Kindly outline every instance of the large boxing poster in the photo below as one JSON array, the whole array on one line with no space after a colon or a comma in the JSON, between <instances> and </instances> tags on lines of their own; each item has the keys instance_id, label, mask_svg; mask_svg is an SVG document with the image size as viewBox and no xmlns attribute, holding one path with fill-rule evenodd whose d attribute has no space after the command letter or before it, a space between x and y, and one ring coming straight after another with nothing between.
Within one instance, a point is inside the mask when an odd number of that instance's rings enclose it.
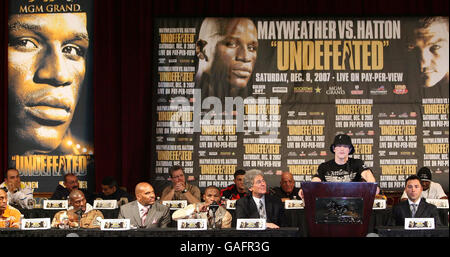
<instances>
[{"instance_id":1,"label":"large boxing poster","mask_svg":"<svg viewBox=\"0 0 450 257\"><path fill-rule=\"evenodd\" d=\"M190 182L203 188L209 185L224 187L232 183L234 170L255 168L263 170L270 186L277 186L281 171L291 171L298 187L302 181L309 181L321 163L334 158L330 146L336 134L350 134L356 151L353 157L361 159L371 168L380 187L386 191L402 191L407 176L415 174L422 165L431 168L433 180L439 182L448 192L449 165L448 161L449 111L448 51L449 43L448 17L324 18L219 18L160 18L155 21L154 84L156 105L155 154L155 182L168 180L168 168L173 165L183 166Z\"/></svg>"},{"instance_id":2,"label":"large boxing poster","mask_svg":"<svg viewBox=\"0 0 450 257\"><path fill-rule=\"evenodd\" d=\"M53 192L65 173L72 173L78 176L81 188L94 188L93 107L93 88L91 84L92 70L92 48L91 41L93 29L92 23L93 1L86 0L9 0L8 35L8 164L19 171L22 181L27 183L37 192Z\"/></svg>"}]
</instances>

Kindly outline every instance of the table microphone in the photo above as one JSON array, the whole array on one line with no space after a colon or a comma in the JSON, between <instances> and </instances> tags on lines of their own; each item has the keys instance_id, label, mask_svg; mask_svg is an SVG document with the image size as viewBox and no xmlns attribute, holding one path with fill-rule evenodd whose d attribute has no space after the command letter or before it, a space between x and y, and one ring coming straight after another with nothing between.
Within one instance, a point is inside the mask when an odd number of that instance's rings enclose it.
<instances>
[{"instance_id":1,"label":"table microphone","mask_svg":"<svg viewBox=\"0 0 450 257\"><path fill-rule=\"evenodd\" d=\"M210 209L215 213L219 207L218 203L215 201L213 201L209 207L209 209Z\"/></svg>"}]
</instances>

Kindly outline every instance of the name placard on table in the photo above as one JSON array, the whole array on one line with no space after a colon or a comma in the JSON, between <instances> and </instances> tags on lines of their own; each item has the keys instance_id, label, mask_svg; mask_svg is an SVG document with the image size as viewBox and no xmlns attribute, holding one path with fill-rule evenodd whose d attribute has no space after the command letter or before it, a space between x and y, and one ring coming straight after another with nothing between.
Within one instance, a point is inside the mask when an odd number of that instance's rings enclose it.
<instances>
[{"instance_id":1,"label":"name placard on table","mask_svg":"<svg viewBox=\"0 0 450 257\"><path fill-rule=\"evenodd\" d=\"M227 200L226 203L226 209L235 210L236 208L236 201L238 200Z\"/></svg>"},{"instance_id":2,"label":"name placard on table","mask_svg":"<svg viewBox=\"0 0 450 257\"><path fill-rule=\"evenodd\" d=\"M116 209L118 205L117 202L117 200L94 200L93 207L95 209Z\"/></svg>"},{"instance_id":3,"label":"name placard on table","mask_svg":"<svg viewBox=\"0 0 450 257\"><path fill-rule=\"evenodd\" d=\"M130 220L128 219L102 219L100 222L100 229L103 230L111 231L124 230L129 230L130 228Z\"/></svg>"},{"instance_id":4,"label":"name placard on table","mask_svg":"<svg viewBox=\"0 0 450 257\"><path fill-rule=\"evenodd\" d=\"M404 226L405 230L418 230L435 229L435 222L434 218L405 218L405 224Z\"/></svg>"},{"instance_id":5,"label":"name placard on table","mask_svg":"<svg viewBox=\"0 0 450 257\"><path fill-rule=\"evenodd\" d=\"M67 209L68 207L68 200L44 200L43 203L43 209Z\"/></svg>"},{"instance_id":6,"label":"name placard on table","mask_svg":"<svg viewBox=\"0 0 450 257\"><path fill-rule=\"evenodd\" d=\"M170 208L170 210L176 210L181 209L187 206L187 200L173 200L171 201L162 201L162 204Z\"/></svg>"},{"instance_id":7,"label":"name placard on table","mask_svg":"<svg viewBox=\"0 0 450 257\"><path fill-rule=\"evenodd\" d=\"M265 230L266 228L266 220L264 219L237 219L237 223L236 228L238 230Z\"/></svg>"},{"instance_id":8,"label":"name placard on table","mask_svg":"<svg viewBox=\"0 0 450 257\"><path fill-rule=\"evenodd\" d=\"M177 229L180 230L207 230L207 220L205 219L180 219L178 220L177 221Z\"/></svg>"},{"instance_id":9,"label":"name placard on table","mask_svg":"<svg viewBox=\"0 0 450 257\"><path fill-rule=\"evenodd\" d=\"M39 230L50 229L51 227L51 225L50 218L35 218L31 219L22 219L21 222L21 229L24 230Z\"/></svg>"},{"instance_id":10,"label":"name placard on table","mask_svg":"<svg viewBox=\"0 0 450 257\"><path fill-rule=\"evenodd\" d=\"M304 204L303 200L286 200L285 203L285 209L304 209Z\"/></svg>"},{"instance_id":11,"label":"name placard on table","mask_svg":"<svg viewBox=\"0 0 450 257\"><path fill-rule=\"evenodd\" d=\"M386 209L386 200L384 199L375 199L374 201L373 208L374 210L379 209Z\"/></svg>"}]
</instances>

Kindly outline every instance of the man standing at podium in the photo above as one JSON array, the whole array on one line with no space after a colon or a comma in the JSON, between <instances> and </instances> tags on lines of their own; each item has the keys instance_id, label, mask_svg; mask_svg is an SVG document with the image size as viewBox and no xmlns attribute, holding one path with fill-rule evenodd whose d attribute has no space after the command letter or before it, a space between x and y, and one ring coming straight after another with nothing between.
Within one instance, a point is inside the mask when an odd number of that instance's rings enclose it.
<instances>
[{"instance_id":1,"label":"man standing at podium","mask_svg":"<svg viewBox=\"0 0 450 257\"><path fill-rule=\"evenodd\" d=\"M312 181L325 182L376 182L371 169L366 166L363 161L359 159L349 158L349 156L355 152L351 139L348 135L340 134L335 137L334 142L330 147L331 152L335 154L335 158L334 159L321 164L318 168L318 174L314 175Z\"/></svg>"},{"instance_id":2,"label":"man standing at podium","mask_svg":"<svg viewBox=\"0 0 450 257\"><path fill-rule=\"evenodd\" d=\"M331 152L335 154L335 158L319 165L318 169L318 173L314 175L311 181L316 182L371 182L375 183L376 181L371 169L366 166L365 165L363 160L351 158L348 156L356 152L349 136L344 134L340 134L335 137L333 144L330 147ZM303 193L300 189L299 196L303 198ZM379 186L377 189L377 195L379 192Z\"/></svg>"}]
</instances>

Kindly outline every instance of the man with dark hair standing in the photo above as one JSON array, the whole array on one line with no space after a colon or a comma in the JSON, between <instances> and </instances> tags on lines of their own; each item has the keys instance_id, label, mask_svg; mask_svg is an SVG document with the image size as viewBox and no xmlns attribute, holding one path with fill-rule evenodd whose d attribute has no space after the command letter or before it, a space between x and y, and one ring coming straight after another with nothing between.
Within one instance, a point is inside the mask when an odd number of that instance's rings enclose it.
<instances>
[{"instance_id":1,"label":"man with dark hair standing","mask_svg":"<svg viewBox=\"0 0 450 257\"><path fill-rule=\"evenodd\" d=\"M171 175L172 184L164 189L161 196L161 201L174 200L187 200L188 204L191 204L200 202L201 193L199 188L186 182L186 180L183 168L180 166L174 166L169 169L170 177Z\"/></svg>"},{"instance_id":2,"label":"man with dark hair standing","mask_svg":"<svg viewBox=\"0 0 450 257\"><path fill-rule=\"evenodd\" d=\"M221 190L221 197L224 197L230 200L236 200L246 196L247 194L244 184L245 170L240 169L235 171L234 176L234 184L229 185L229 186Z\"/></svg>"},{"instance_id":3,"label":"man with dark hair standing","mask_svg":"<svg viewBox=\"0 0 450 257\"><path fill-rule=\"evenodd\" d=\"M120 188L119 187L117 182L113 177L109 176L103 179L101 184L102 192L96 197L105 200L116 200L118 201L118 205L120 206L129 202L133 201L133 198L125 191Z\"/></svg>"},{"instance_id":4,"label":"man with dark hair standing","mask_svg":"<svg viewBox=\"0 0 450 257\"><path fill-rule=\"evenodd\" d=\"M393 207L392 211L392 215L388 221L388 225L393 226L404 226L404 222L405 218L434 218L436 227L442 225L440 220L438 211L436 206L432 204L427 203L425 199L421 197L422 191L422 187L421 182L419 177L415 175L410 175L406 180L405 185L406 183L405 189L408 199L407 201L401 201Z\"/></svg>"}]
</instances>

